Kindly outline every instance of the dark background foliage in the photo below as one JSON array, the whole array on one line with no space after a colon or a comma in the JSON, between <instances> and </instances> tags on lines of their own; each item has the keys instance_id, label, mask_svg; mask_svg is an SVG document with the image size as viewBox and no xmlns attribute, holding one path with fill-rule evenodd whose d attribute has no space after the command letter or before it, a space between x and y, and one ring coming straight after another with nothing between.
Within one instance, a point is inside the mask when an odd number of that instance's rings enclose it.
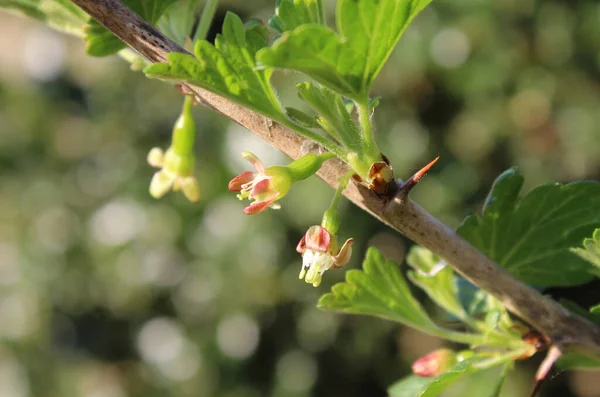
<instances>
[{"instance_id":1,"label":"dark background foliage","mask_svg":"<svg viewBox=\"0 0 600 397\"><path fill-rule=\"evenodd\" d=\"M315 178L298 184L282 202L283 209L252 217L242 215L243 204L227 191L227 180L248 167L239 154L242 150L253 150L268 163L286 162L284 157L242 128L203 108L194 110L201 131L196 148L203 201L195 206L173 192L158 202L146 193L153 170L145 164L146 153L154 146L167 147L171 128L181 105L181 96L171 87L128 70L127 64L117 57L97 59L84 56L82 41L55 33L37 23L0 12L0 336L0 396L82 396L105 397L138 396L384 396L386 387L408 373L412 360L442 345L441 341L378 319L331 314L315 309L317 298L343 277L344 270L328 272L318 289L297 280L301 260L294 247L308 226L318 223L332 195L331 189ZM466 214L477 211L494 178L508 166L517 165L526 177L526 190L542 182L600 178L600 6L596 1L528 0L436 0L409 28L375 85L374 94L383 97L376 113L377 138L400 178L406 178L438 154L442 160L414 192L414 200L455 228ZM374 245L400 263L410 243L348 203L343 203L341 237L355 237L355 255L349 267L358 267L367 245ZM555 374L542 390L542 396L600 396L600 378L592 373ZM269 17L273 1L222 1L211 34L214 38L226 10L236 11L243 19ZM503 396L526 396L539 358L520 364L507 382ZM482 374L454 388L447 396L484 396L491 391L489 374ZM563 296L587 305L594 303L598 282L578 288L547 291L556 298ZM282 101L296 102L294 84L301 76L289 73L275 73ZM334 3L327 2L330 18Z\"/></svg>"}]
</instances>

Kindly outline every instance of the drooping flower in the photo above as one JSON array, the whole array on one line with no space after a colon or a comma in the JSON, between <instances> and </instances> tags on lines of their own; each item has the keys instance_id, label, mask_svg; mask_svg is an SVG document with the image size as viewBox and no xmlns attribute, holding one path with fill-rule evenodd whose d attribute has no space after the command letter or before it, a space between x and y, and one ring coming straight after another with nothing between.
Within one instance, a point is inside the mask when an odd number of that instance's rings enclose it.
<instances>
[{"instance_id":1,"label":"drooping flower","mask_svg":"<svg viewBox=\"0 0 600 397\"><path fill-rule=\"evenodd\" d=\"M178 156L171 147L164 154L161 148L153 148L149 153L147 159L148 163L152 166L161 169L155 173L151 181L149 189L151 196L158 199L165 195L170 190L177 191L182 190L185 196L192 202L198 202L200 199L200 188L197 178L193 175L194 169L195 159L193 155L185 156Z\"/></svg>"},{"instance_id":2,"label":"drooping flower","mask_svg":"<svg viewBox=\"0 0 600 397\"><path fill-rule=\"evenodd\" d=\"M154 198L161 198L171 189L175 191L182 190L185 196L192 202L198 202L200 198L200 189L198 181L194 174L195 163L194 144L196 133L196 124L192 115L192 109L194 98L186 95L181 113L174 126L172 132L171 146L164 152L158 147L151 149L147 157L148 164L159 169L154 175L151 181L149 191Z\"/></svg>"},{"instance_id":3,"label":"drooping flower","mask_svg":"<svg viewBox=\"0 0 600 397\"><path fill-rule=\"evenodd\" d=\"M279 210L280 206L276 201L286 195L292 184L293 180L289 171L284 166L274 166L266 168L257 156L249 152L243 152L241 155L255 167L256 172L245 172L232 179L229 183L229 191L241 192L237 196L240 200L248 198L254 202L244 209L244 214L257 214L265 210L269 207Z\"/></svg>"},{"instance_id":4,"label":"drooping flower","mask_svg":"<svg viewBox=\"0 0 600 397\"><path fill-rule=\"evenodd\" d=\"M242 156L254 166L257 172L245 172L232 179L229 183L229 191L240 192L237 196L240 200L247 199L254 201L244 209L244 213L250 215L260 213L268 208L279 209L280 205L277 201L286 195L290 189L293 182L304 179L316 173L324 161L332 157L332 153L326 153L319 155L309 154L285 166L275 166L265 167L263 163L259 160L257 156L249 152L243 152Z\"/></svg>"},{"instance_id":5,"label":"drooping flower","mask_svg":"<svg viewBox=\"0 0 600 397\"><path fill-rule=\"evenodd\" d=\"M423 377L433 377L445 372L458 362L456 353L449 349L443 348L434 351L416 360L412 365L412 372L417 375Z\"/></svg>"},{"instance_id":6,"label":"drooping flower","mask_svg":"<svg viewBox=\"0 0 600 397\"><path fill-rule=\"evenodd\" d=\"M341 248L338 248L337 237L333 235L325 228L321 226L311 226L298 244L297 251L302 254L303 261L299 279L303 279L308 283L312 283L316 288L321 282L323 273L332 267L339 268L346 264L351 258L353 239L348 239Z\"/></svg>"}]
</instances>

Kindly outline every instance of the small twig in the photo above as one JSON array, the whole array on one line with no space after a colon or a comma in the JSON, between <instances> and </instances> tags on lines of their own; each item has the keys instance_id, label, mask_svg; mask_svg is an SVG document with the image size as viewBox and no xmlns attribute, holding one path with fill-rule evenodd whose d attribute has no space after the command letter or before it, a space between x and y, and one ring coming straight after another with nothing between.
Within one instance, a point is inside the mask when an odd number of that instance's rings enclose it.
<instances>
[{"instance_id":1,"label":"small twig","mask_svg":"<svg viewBox=\"0 0 600 397\"><path fill-rule=\"evenodd\" d=\"M588 355L600 357L600 328L565 309L556 302L516 279L459 236L451 229L443 224L405 196L398 196L389 204L389 198L376 195L360 185L350 184L344 191L344 195L358 206L417 243L431 250L447 262L459 273L479 287L496 297L510 310L548 337L557 348L564 352L576 351ZM80 7L144 57L153 62L165 61L168 52L186 52L116 0L72 0ZM243 126L293 159L301 158L303 137L277 122L271 128L267 127L263 116L198 87L187 85L203 103ZM318 175L331 186L336 187L339 179L349 168L341 161L330 160L323 165Z\"/></svg>"}]
</instances>

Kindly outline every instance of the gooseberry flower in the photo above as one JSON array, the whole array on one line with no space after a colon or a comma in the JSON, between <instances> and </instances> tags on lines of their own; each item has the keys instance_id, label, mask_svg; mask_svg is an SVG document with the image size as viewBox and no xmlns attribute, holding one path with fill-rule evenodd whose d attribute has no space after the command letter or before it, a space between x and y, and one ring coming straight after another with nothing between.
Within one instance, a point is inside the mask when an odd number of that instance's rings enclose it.
<instances>
[{"instance_id":1,"label":"gooseberry flower","mask_svg":"<svg viewBox=\"0 0 600 397\"><path fill-rule=\"evenodd\" d=\"M200 190L198 181L194 175L195 161L195 157L193 149L196 132L196 125L191 112L191 108L193 104L193 97L187 96L180 116L174 126L172 133L172 141L171 145L166 152L157 147L152 149L147 156L147 160L150 165L161 169L154 174L151 181L149 190L151 195L155 198L160 198L166 194L170 189L177 191L181 189L186 197L192 202L196 202L200 200Z\"/></svg>"},{"instance_id":2,"label":"gooseberry flower","mask_svg":"<svg viewBox=\"0 0 600 397\"><path fill-rule=\"evenodd\" d=\"M240 200L247 199L254 201L244 209L244 213L249 215L261 213L268 208L279 209L280 205L277 201L286 195L290 189L293 182L304 179L316 173L319 169L324 161L334 156L332 153L326 153L319 155L309 154L293 162L286 166L275 166L265 167L263 163L259 160L257 156L249 152L243 152L242 156L254 166L257 172L245 172L232 179L229 183L229 190L235 192L240 192L237 196Z\"/></svg>"},{"instance_id":3,"label":"gooseberry flower","mask_svg":"<svg viewBox=\"0 0 600 397\"><path fill-rule=\"evenodd\" d=\"M192 202L198 202L200 199L200 188L197 178L193 175L194 169L195 159L193 155L184 156L178 155L171 147L164 153L162 149L155 147L149 153L147 159L148 163L152 166L161 169L155 173L151 181L149 190L152 197L157 198L161 198L170 190L177 191L182 190L185 196Z\"/></svg>"},{"instance_id":4,"label":"gooseberry flower","mask_svg":"<svg viewBox=\"0 0 600 397\"><path fill-rule=\"evenodd\" d=\"M302 254L302 268L298 279L304 279L308 283L312 283L316 288L321 282L323 273L332 267L339 268L346 264L349 260L351 256L352 250L353 239L348 239L339 250L336 236L329 232L325 227L319 226L311 226L297 245L297 251Z\"/></svg>"},{"instance_id":5,"label":"gooseberry flower","mask_svg":"<svg viewBox=\"0 0 600 397\"><path fill-rule=\"evenodd\" d=\"M416 360L412 365L412 370L414 374L423 377L433 377L445 372L457 363L458 361L456 353L449 349L443 348L434 351Z\"/></svg>"}]
</instances>

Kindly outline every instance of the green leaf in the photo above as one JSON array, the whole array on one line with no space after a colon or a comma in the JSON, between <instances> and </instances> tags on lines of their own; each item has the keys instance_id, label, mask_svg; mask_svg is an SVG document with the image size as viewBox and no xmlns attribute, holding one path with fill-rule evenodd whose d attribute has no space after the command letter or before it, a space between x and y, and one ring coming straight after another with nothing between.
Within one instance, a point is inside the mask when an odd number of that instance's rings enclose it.
<instances>
[{"instance_id":1,"label":"green leaf","mask_svg":"<svg viewBox=\"0 0 600 397\"><path fill-rule=\"evenodd\" d=\"M511 273L525 282L538 286L566 286L580 284L589 280L591 265L569 250L574 247L600 225L600 184L593 181L580 181L565 185L554 183L538 186L519 200L518 196L523 183L523 178L514 168L506 171L497 178L487 198L481 217L473 216L467 217L457 232L476 247Z\"/></svg>"},{"instance_id":2,"label":"green leaf","mask_svg":"<svg viewBox=\"0 0 600 397\"><path fill-rule=\"evenodd\" d=\"M474 356L458 363L449 370L435 377L426 378L415 375L410 376L399 381L394 384L387 390L390 397L438 397L442 392L465 376L478 371L485 369L484 367L478 367L476 364L486 359L479 356Z\"/></svg>"},{"instance_id":3,"label":"green leaf","mask_svg":"<svg viewBox=\"0 0 600 397\"><path fill-rule=\"evenodd\" d=\"M0 0L0 8L38 19L42 20L46 20L46 15L42 12L39 9L40 0Z\"/></svg>"},{"instance_id":4,"label":"green leaf","mask_svg":"<svg viewBox=\"0 0 600 397\"><path fill-rule=\"evenodd\" d=\"M68 0L0 0L0 7L12 11L41 20L54 29L77 36L82 36L81 28L87 21L89 17L85 12Z\"/></svg>"},{"instance_id":5,"label":"green leaf","mask_svg":"<svg viewBox=\"0 0 600 397\"><path fill-rule=\"evenodd\" d=\"M418 246L414 246L407 255L406 262L416 270L408 272L409 279L416 285L423 289L434 302L459 319L470 322L469 317L460 302L457 293L456 279L452 269L448 266L438 257L430 251L425 248Z\"/></svg>"},{"instance_id":6,"label":"green leaf","mask_svg":"<svg viewBox=\"0 0 600 397\"><path fill-rule=\"evenodd\" d=\"M421 330L437 332L438 328L431 320L419 303L412 295L406 282L400 272L397 264L390 260L385 260L379 251L370 247L363 263L363 271L357 270L349 270L346 274L346 282L337 284L332 288L332 292L322 296L318 304L318 308L356 314L364 314L377 316L399 322Z\"/></svg>"},{"instance_id":7,"label":"green leaf","mask_svg":"<svg viewBox=\"0 0 600 397\"><path fill-rule=\"evenodd\" d=\"M317 123L332 136L352 151L358 153L362 153L360 135L344 101L340 95L329 89L309 82L297 84L298 93L299 97L308 103L318 113Z\"/></svg>"},{"instance_id":8,"label":"green leaf","mask_svg":"<svg viewBox=\"0 0 600 397\"><path fill-rule=\"evenodd\" d=\"M600 305L595 306L587 310L583 307L579 305L575 302L564 298L559 299L559 303L571 312L576 314L582 317L595 324L600 326L600 317L596 313L600 313Z\"/></svg>"},{"instance_id":9,"label":"green leaf","mask_svg":"<svg viewBox=\"0 0 600 397\"><path fill-rule=\"evenodd\" d=\"M89 24L84 29L85 37L83 38L87 41L86 52L88 55L100 57L111 55L116 53L127 46L119 39L98 22L95 20L90 20ZM169 6L178 0L125 0L122 2L143 19L154 25Z\"/></svg>"},{"instance_id":10,"label":"green leaf","mask_svg":"<svg viewBox=\"0 0 600 397\"><path fill-rule=\"evenodd\" d=\"M282 120L285 116L269 81L271 70L255 70L255 55L257 51L267 45L268 33L263 25L254 24L245 28L238 16L232 13L227 13L221 34L217 36L214 46L205 40L199 40L195 46L195 57L186 54L176 53L167 54L168 62L150 65L144 70L147 76L166 80L185 81L230 99L275 120Z\"/></svg>"},{"instance_id":11,"label":"green leaf","mask_svg":"<svg viewBox=\"0 0 600 397\"><path fill-rule=\"evenodd\" d=\"M600 277L600 229L596 229L593 234L591 238L586 238L583 242L583 248L572 248L571 251L580 257L584 259L590 263L594 266L593 273Z\"/></svg>"},{"instance_id":12,"label":"green leaf","mask_svg":"<svg viewBox=\"0 0 600 397\"><path fill-rule=\"evenodd\" d=\"M569 353L564 355L563 355L557 360L556 365L558 367L565 370L576 369L583 369L596 370L600 369L600 359L586 355L578 353Z\"/></svg>"},{"instance_id":13,"label":"green leaf","mask_svg":"<svg viewBox=\"0 0 600 397\"><path fill-rule=\"evenodd\" d=\"M337 0L337 33L331 29L317 24L304 24L291 31L284 32L271 48L264 49L258 55L258 60L262 65L297 70L305 73L314 79L338 93L360 101L365 101L375 78L390 55L401 35L415 16L432 0Z\"/></svg>"},{"instance_id":14,"label":"green leaf","mask_svg":"<svg viewBox=\"0 0 600 397\"><path fill-rule=\"evenodd\" d=\"M186 43L186 38L191 37L193 33L193 28L196 21L198 2L197 0L179 0L167 9L159 19L157 23L157 27L161 32L184 48Z\"/></svg>"},{"instance_id":15,"label":"green leaf","mask_svg":"<svg viewBox=\"0 0 600 397\"><path fill-rule=\"evenodd\" d=\"M276 14L271 16L269 20L269 26L281 33L292 30L302 25L311 23L320 24L324 24L324 16L322 0L281 0L277 2L276 10Z\"/></svg>"},{"instance_id":16,"label":"green leaf","mask_svg":"<svg viewBox=\"0 0 600 397\"><path fill-rule=\"evenodd\" d=\"M303 126L307 128L316 128L320 127L317 121L315 116L311 116L300 110L293 107L285 107L286 115L293 121L297 124Z\"/></svg>"}]
</instances>

